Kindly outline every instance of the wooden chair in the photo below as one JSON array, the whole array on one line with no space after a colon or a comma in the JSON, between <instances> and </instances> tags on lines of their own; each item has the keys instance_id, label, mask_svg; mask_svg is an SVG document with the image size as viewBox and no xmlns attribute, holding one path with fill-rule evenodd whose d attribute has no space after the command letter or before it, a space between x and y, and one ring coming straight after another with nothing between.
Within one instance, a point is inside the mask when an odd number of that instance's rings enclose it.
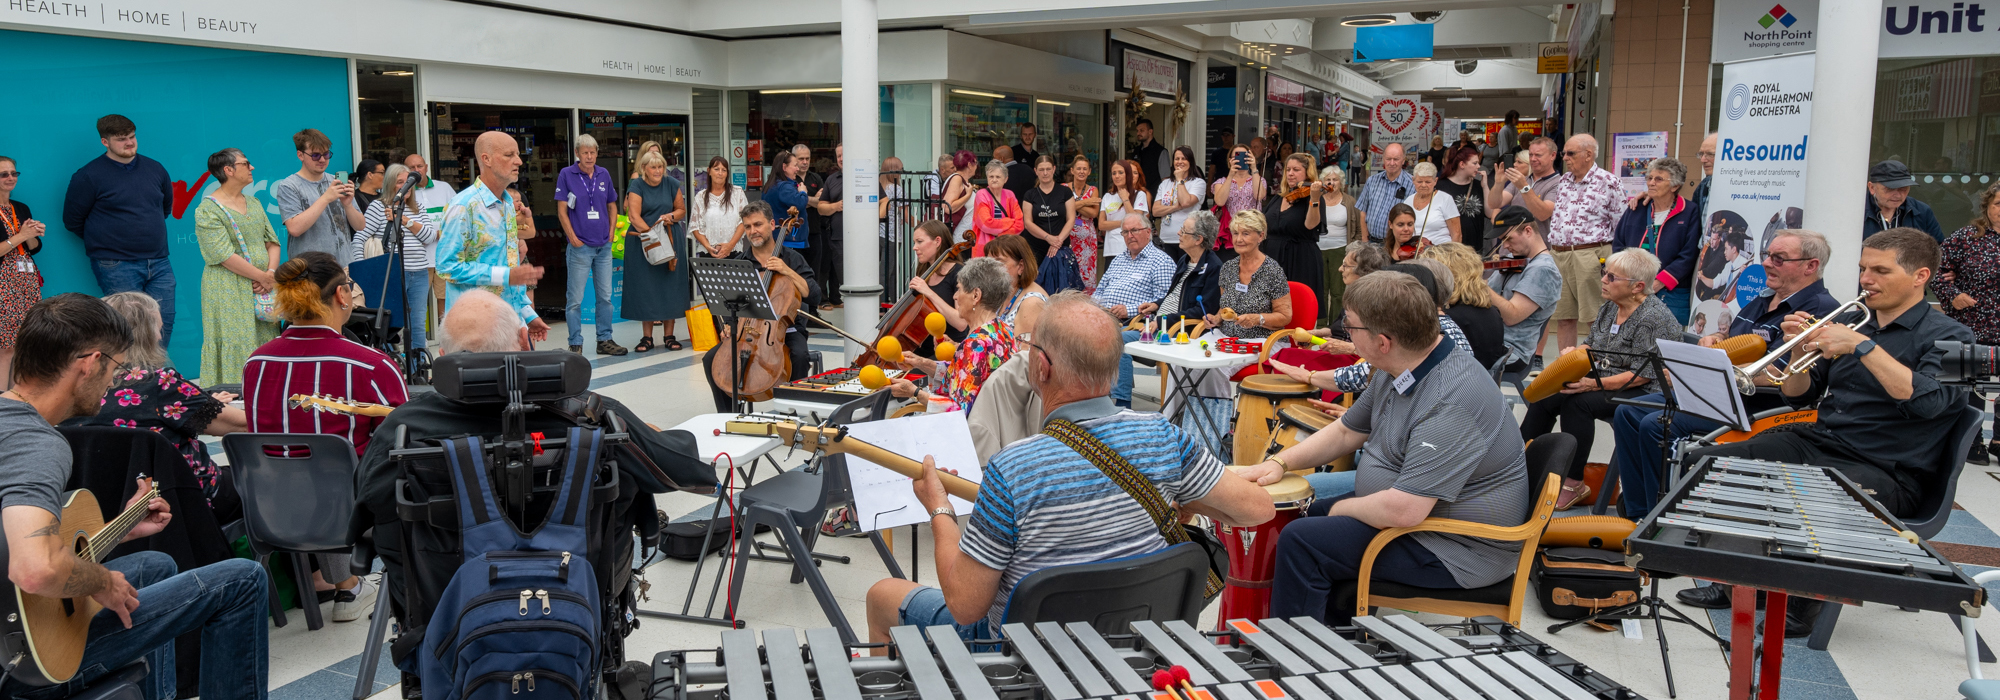
<instances>
[{"instance_id":1,"label":"wooden chair","mask_svg":"<svg viewBox=\"0 0 2000 700\"><path fill-rule=\"evenodd\" d=\"M1541 489L1530 502L1526 522L1515 527L1502 527L1454 519L1430 518L1413 527L1383 529L1377 534L1364 553L1356 595L1356 615L1366 615L1371 607L1388 607L1462 617L1494 616L1519 626L1531 569L1541 536L1552 517L1563 479L1557 471L1568 463L1575 450L1574 438L1560 432L1539 437L1528 446L1526 460L1532 483L1542 483ZM1414 532L1437 532L1521 543L1515 575L1497 583L1477 589L1439 589L1410 586L1389 581L1371 582L1370 577L1377 555L1393 539Z\"/></svg>"}]
</instances>

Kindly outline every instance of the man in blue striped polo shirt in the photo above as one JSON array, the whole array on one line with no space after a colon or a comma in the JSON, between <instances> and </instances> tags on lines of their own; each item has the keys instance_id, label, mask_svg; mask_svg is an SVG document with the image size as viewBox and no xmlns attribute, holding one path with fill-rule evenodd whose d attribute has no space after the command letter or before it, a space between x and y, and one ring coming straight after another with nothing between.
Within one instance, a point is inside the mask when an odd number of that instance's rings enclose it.
<instances>
[{"instance_id":1,"label":"man in blue striped polo shirt","mask_svg":"<svg viewBox=\"0 0 2000 700\"><path fill-rule=\"evenodd\" d=\"M929 457L924 458L925 477L914 482L914 490L931 517L939 589L900 579L882 579L867 595L870 642L888 642L892 626L953 624L964 639L996 638L1013 588L1030 573L1048 567L1104 561L1146 554L1167 546L1146 510L1088 459L1045 432L1013 443L996 454L984 468L979 497L962 529ZM1274 517L1273 503L1263 489L1223 468L1223 464L1195 441L1156 414L1120 410L1109 399L1123 342L1117 322L1081 292L1065 292L1051 300L1028 345L1028 379L1043 401L1045 422L1070 421L1128 461L1170 504L1236 526L1255 526Z\"/></svg>"}]
</instances>

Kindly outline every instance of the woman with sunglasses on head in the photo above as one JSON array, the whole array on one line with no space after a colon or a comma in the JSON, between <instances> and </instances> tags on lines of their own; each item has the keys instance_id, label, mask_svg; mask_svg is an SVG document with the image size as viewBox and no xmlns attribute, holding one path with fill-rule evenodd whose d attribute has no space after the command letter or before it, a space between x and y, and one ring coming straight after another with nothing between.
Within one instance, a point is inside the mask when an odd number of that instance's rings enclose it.
<instances>
[{"instance_id":1,"label":"woman with sunglasses on head","mask_svg":"<svg viewBox=\"0 0 2000 700\"><path fill-rule=\"evenodd\" d=\"M364 159L356 165L352 176L358 183L355 189L355 205L365 214L370 204L378 199L382 194L382 189L385 183L386 166L382 162L372 159Z\"/></svg>"},{"instance_id":2,"label":"woman with sunglasses on head","mask_svg":"<svg viewBox=\"0 0 2000 700\"><path fill-rule=\"evenodd\" d=\"M41 239L47 230L45 224L34 219L27 204L12 199L12 194L21 179L17 161L0 155L0 234L6 237L0 243L0 391L11 387L11 369L16 337L22 322L30 308L41 299L43 280L32 257L42 249Z\"/></svg>"},{"instance_id":3,"label":"woman with sunglasses on head","mask_svg":"<svg viewBox=\"0 0 2000 700\"><path fill-rule=\"evenodd\" d=\"M360 288L331 254L308 250L281 265L275 274L277 313L291 324L275 339L256 349L243 369L243 402L250 432L331 434L347 438L359 457L384 419L290 406L289 397L300 394L395 407L408 402L406 383L394 363L381 352L346 339L340 332L358 304ZM340 623L365 617L377 592L375 586L349 574L347 554L313 556L323 577L315 575L315 587L322 592L333 591L335 604L331 618Z\"/></svg>"},{"instance_id":4,"label":"woman with sunglasses on head","mask_svg":"<svg viewBox=\"0 0 2000 700\"><path fill-rule=\"evenodd\" d=\"M208 158L209 173L220 186L202 200L195 212L196 233L204 263L201 286L203 336L199 379L210 384L242 382L244 363L258 347L279 335L276 322L258 319L256 296L273 292L276 282L272 272L278 268L280 245L260 202L243 191L254 181L254 168L240 150L231 148L214 153Z\"/></svg>"}]
</instances>

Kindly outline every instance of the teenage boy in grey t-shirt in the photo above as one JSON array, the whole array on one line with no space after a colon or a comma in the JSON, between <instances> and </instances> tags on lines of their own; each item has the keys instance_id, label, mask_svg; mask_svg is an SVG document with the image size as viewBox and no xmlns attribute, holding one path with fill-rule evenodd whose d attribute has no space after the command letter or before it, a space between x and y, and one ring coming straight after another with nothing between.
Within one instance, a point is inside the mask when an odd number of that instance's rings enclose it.
<instances>
[{"instance_id":1,"label":"teenage boy in grey t-shirt","mask_svg":"<svg viewBox=\"0 0 2000 700\"><path fill-rule=\"evenodd\" d=\"M366 229L365 216L354 204L354 185L326 176L331 157L331 140L316 129L305 129L294 135L293 139L301 167L299 171L273 184L271 192L279 207L281 219L287 235L287 260L307 251L327 252L345 264L356 257L350 247L353 232Z\"/></svg>"},{"instance_id":2,"label":"teenage boy in grey t-shirt","mask_svg":"<svg viewBox=\"0 0 2000 700\"><path fill-rule=\"evenodd\" d=\"M1547 245L1531 214L1523 207L1516 205L1503 209L1495 218L1494 226L1504 231L1503 241L1508 250L1527 259L1525 267L1518 273L1503 273L1499 288L1491 292L1492 299L1506 325L1503 337L1508 350L1507 371L1524 371L1533 359L1548 319L1561 295L1562 275L1548 251Z\"/></svg>"}]
</instances>

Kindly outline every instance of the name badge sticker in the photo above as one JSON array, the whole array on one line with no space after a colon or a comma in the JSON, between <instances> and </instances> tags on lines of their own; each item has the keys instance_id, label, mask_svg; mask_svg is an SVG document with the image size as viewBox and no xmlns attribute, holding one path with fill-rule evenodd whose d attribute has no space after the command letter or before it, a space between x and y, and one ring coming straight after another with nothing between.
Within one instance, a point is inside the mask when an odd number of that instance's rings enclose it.
<instances>
[{"instance_id":1,"label":"name badge sticker","mask_svg":"<svg viewBox=\"0 0 2000 700\"><path fill-rule=\"evenodd\" d=\"M1239 282L1235 284L1236 291L1246 293L1250 290L1247 284Z\"/></svg>"},{"instance_id":2,"label":"name badge sticker","mask_svg":"<svg viewBox=\"0 0 2000 700\"><path fill-rule=\"evenodd\" d=\"M1405 371L1395 378L1393 382L1393 388L1399 393L1405 393L1416 381L1413 374L1409 371Z\"/></svg>"}]
</instances>

